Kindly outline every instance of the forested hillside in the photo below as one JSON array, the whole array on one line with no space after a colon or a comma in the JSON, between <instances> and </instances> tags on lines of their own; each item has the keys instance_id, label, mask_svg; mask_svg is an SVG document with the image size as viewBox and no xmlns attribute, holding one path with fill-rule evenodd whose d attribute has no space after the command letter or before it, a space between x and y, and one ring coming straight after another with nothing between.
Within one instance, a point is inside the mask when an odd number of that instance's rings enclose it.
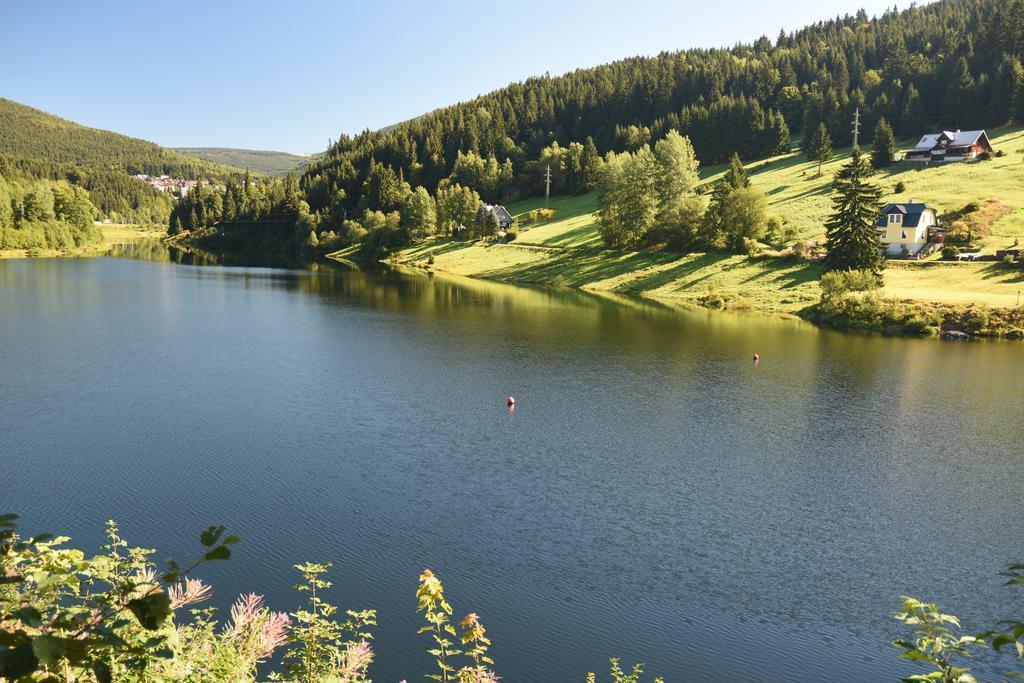
<instances>
[{"instance_id":1,"label":"forested hillside","mask_svg":"<svg viewBox=\"0 0 1024 683\"><path fill-rule=\"evenodd\" d=\"M297 180L276 188L228 187L227 196L190 198L176 209L171 231L230 224L231 243L331 249L362 241L365 254L378 256L404 246L417 237L467 226L469 236L484 237L496 234L479 202L507 202L544 193L545 173L550 169L552 194L571 195L598 189L627 152L639 161L634 172L644 175L656 166L649 162L656 143L677 132L689 140L698 163L707 166L734 158L734 165L789 151L797 139L818 167L832 157L832 149L851 145L854 114L859 111L861 144L888 139L884 156L891 161L895 137L914 139L934 129L989 127L1024 118L1024 0L945 0L872 18L862 12L726 49L697 49L629 59L556 77L534 78L382 130L342 137ZM742 211L761 220L765 199L737 183L733 205L718 191L705 214L701 195L660 214L649 203L624 200L625 217L643 209L643 228L625 240L608 239L609 245L644 246L656 241L675 249L742 247L744 236L723 234L730 212ZM631 173L618 173L626 187L648 187L647 179L630 179ZM760 225L746 238L755 241L766 226Z\"/></svg>"},{"instance_id":2,"label":"forested hillside","mask_svg":"<svg viewBox=\"0 0 1024 683\"><path fill-rule=\"evenodd\" d=\"M871 19L863 13L819 23L796 32L717 50L698 49L625 60L552 78L534 78L380 131L340 138L302 179L313 212L329 207L343 190L345 208L355 212L366 193L363 187L374 161L387 165L409 182L432 191L442 179L452 176L492 199L543 192L542 171L552 161L555 193L582 191L582 159L588 137L600 152L634 150L674 129L690 137L702 164L720 163L737 151L746 161L767 155L789 144L789 137L825 123L836 145L849 145L854 109L861 108L863 131L870 131L883 115L901 136L914 137L937 126L964 128L993 126L1023 113L1021 58L1024 51L1024 0L947 0ZM386 211L395 207L369 206Z\"/></svg>"},{"instance_id":3,"label":"forested hillside","mask_svg":"<svg viewBox=\"0 0 1024 683\"><path fill-rule=\"evenodd\" d=\"M52 163L68 163L86 167L116 168L131 174L167 175L188 178L218 178L235 170L163 148L151 142L81 125L12 101L0 98L0 153L17 158L46 161Z\"/></svg>"},{"instance_id":4,"label":"forested hillside","mask_svg":"<svg viewBox=\"0 0 1024 683\"><path fill-rule=\"evenodd\" d=\"M203 147L201 148L172 148L177 152L189 156L207 160L212 162L249 170L255 173L261 173L269 175L282 175L303 170L312 161L311 157L292 154L284 152L227 148Z\"/></svg>"},{"instance_id":5,"label":"forested hillside","mask_svg":"<svg viewBox=\"0 0 1024 683\"><path fill-rule=\"evenodd\" d=\"M226 166L195 158L162 148L154 143L80 125L0 97L0 171L15 169L18 174L38 179L63 180L85 188L102 215L125 221L167 223L172 203L169 197L131 176L140 173L159 176L164 174L179 178L219 180L241 171Z\"/></svg>"}]
</instances>

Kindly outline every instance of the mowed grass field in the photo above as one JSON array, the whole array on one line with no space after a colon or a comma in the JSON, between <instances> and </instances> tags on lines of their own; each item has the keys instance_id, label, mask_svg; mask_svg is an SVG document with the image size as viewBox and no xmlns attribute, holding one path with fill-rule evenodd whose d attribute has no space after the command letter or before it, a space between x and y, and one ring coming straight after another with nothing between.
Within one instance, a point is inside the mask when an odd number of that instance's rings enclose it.
<instances>
[{"instance_id":1,"label":"mowed grass field","mask_svg":"<svg viewBox=\"0 0 1024 683\"><path fill-rule=\"evenodd\" d=\"M400 261L424 267L432 256L434 269L461 275L528 284L540 284L695 303L711 295L766 311L795 312L816 302L819 296L817 264L709 253L629 252L605 250L599 233L596 194L553 198L549 206L557 211L553 221L524 230L516 241L505 245L486 241L461 242L430 240L403 251ZM996 199L1011 206L1008 214L991 225L992 234L979 240L986 251L1009 246L1019 237L1024 243L1024 128L990 130L995 148L1007 155L987 162L922 168L899 165L879 172L874 179L885 191L884 201L925 201L943 212L958 209L970 202ZM998 307L1016 305L1018 290L1024 287L1024 273L992 263L963 264L895 262L887 268L885 294L899 298L960 303L975 302ZM849 159L848 148L824 166L819 178L816 165L795 153L748 165L752 183L767 193L770 212L783 218L799 239L824 240L824 222L831 209L830 191L833 174ZM507 207L516 216L544 205L543 199L534 198ZM710 188L727 167L702 168L702 180ZM906 185L906 191L895 195L896 182Z\"/></svg>"}]
</instances>

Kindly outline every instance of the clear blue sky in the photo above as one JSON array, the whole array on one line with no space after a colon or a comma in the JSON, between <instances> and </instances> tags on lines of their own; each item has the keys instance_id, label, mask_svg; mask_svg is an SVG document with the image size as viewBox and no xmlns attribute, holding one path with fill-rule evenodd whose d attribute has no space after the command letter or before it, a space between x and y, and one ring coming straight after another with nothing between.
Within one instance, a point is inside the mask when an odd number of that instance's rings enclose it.
<instances>
[{"instance_id":1,"label":"clear blue sky","mask_svg":"<svg viewBox=\"0 0 1024 683\"><path fill-rule=\"evenodd\" d=\"M664 0L618 0L493 2L316 0L98 1L9 0L2 10L4 28L0 46L0 95L81 123L147 139L169 146L221 146L305 152L320 151L340 133L385 126L547 71L554 75L628 56L694 47L727 46L788 30L864 7L872 16L897 3L893 0Z\"/></svg>"}]
</instances>

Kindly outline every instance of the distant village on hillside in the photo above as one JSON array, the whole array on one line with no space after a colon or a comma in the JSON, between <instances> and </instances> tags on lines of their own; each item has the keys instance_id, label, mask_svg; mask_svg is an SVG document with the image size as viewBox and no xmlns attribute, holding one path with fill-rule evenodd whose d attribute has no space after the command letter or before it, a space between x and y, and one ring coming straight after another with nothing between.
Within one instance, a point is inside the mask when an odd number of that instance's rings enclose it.
<instances>
[{"instance_id":1,"label":"distant village on hillside","mask_svg":"<svg viewBox=\"0 0 1024 683\"><path fill-rule=\"evenodd\" d=\"M145 174L136 174L134 177L163 192L168 192L180 197L185 197L196 187L200 185L209 185L209 182L205 180L192 180L173 178L167 175L163 175L156 177Z\"/></svg>"}]
</instances>

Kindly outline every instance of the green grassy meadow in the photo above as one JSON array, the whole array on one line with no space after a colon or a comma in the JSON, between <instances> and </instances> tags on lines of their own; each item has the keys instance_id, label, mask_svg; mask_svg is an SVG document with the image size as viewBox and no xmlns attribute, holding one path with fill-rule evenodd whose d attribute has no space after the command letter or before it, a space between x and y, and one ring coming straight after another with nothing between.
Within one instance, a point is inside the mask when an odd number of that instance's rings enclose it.
<instances>
[{"instance_id":1,"label":"green grassy meadow","mask_svg":"<svg viewBox=\"0 0 1024 683\"><path fill-rule=\"evenodd\" d=\"M710 253L633 252L605 250L598 230L595 193L573 197L553 197L549 206L557 211L551 222L523 230L516 241L505 245L487 241L458 242L442 239L430 240L405 250L398 259L404 263L462 275L516 283L580 288L589 291L645 296L684 303L707 304L709 299L730 306L777 312L796 312L818 301L819 266L811 263ZM990 131L994 147L1007 155L987 162L920 168L899 164L879 172L874 179L883 187L885 201L916 199L938 207L940 213L961 208L969 202L996 199L1009 205L1011 211L991 225L991 234L978 240L985 250L994 251L1024 236L1024 128L1007 128ZM928 262L892 262L886 272L885 294L898 298L953 303L975 302L998 307L1015 305L1018 290L1024 287L1024 273L992 263L955 264ZM768 195L771 213L781 216L799 239L824 240L824 221L831 209L831 178L850 155L846 148L822 168L822 174L800 154L791 154L748 165L751 181ZM544 205L543 198L532 198L508 206L514 216ZM702 178L709 188L725 170L725 165L703 169ZM905 183L906 191L897 196L893 190L897 182Z\"/></svg>"}]
</instances>

